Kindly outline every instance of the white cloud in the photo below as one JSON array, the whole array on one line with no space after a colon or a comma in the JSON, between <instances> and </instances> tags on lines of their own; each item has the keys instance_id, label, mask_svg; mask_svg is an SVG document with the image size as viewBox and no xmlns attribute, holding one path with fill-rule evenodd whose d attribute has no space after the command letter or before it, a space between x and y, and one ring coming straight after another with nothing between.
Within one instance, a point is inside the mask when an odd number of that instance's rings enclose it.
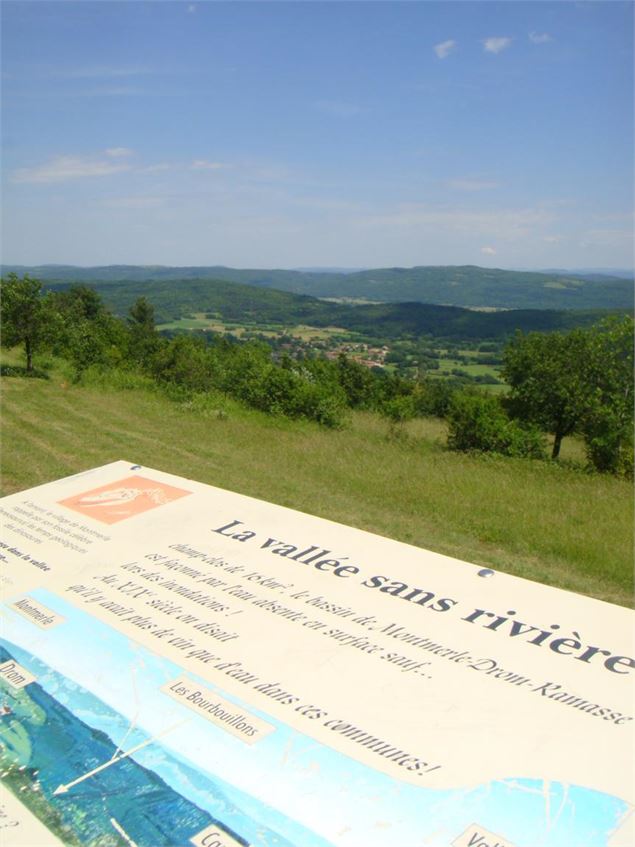
<instances>
[{"instance_id":1,"label":"white cloud","mask_svg":"<svg viewBox=\"0 0 635 847\"><path fill-rule=\"evenodd\" d=\"M499 187L498 182L473 179L455 179L448 181L447 186L452 189L463 191L478 191L494 189Z\"/></svg>"},{"instance_id":2,"label":"white cloud","mask_svg":"<svg viewBox=\"0 0 635 847\"><path fill-rule=\"evenodd\" d=\"M496 249L490 246L484 246L480 248L480 252L485 255L492 256L496 255Z\"/></svg>"},{"instance_id":3,"label":"white cloud","mask_svg":"<svg viewBox=\"0 0 635 847\"><path fill-rule=\"evenodd\" d=\"M147 166L140 169L139 170L140 173L156 173L171 170L178 166L168 163L155 163L157 164Z\"/></svg>"},{"instance_id":4,"label":"white cloud","mask_svg":"<svg viewBox=\"0 0 635 847\"><path fill-rule=\"evenodd\" d=\"M458 233L480 238L507 242L525 239L533 233L536 228L544 227L552 222L554 217L552 212L540 208L502 209L495 211L468 210L463 208L439 207L423 204L403 204L382 214L368 214L356 219L356 225L365 228L380 228L386 231L402 231Z\"/></svg>"},{"instance_id":5,"label":"white cloud","mask_svg":"<svg viewBox=\"0 0 635 847\"><path fill-rule=\"evenodd\" d=\"M192 169L201 170L216 170L225 169L229 167L227 164L221 162L217 162L205 160L196 160L192 162L191 167Z\"/></svg>"},{"instance_id":6,"label":"white cloud","mask_svg":"<svg viewBox=\"0 0 635 847\"><path fill-rule=\"evenodd\" d=\"M551 34L545 33L536 33L538 32L530 32L528 37L530 41L534 44L541 44L546 43L552 40Z\"/></svg>"},{"instance_id":7,"label":"white cloud","mask_svg":"<svg viewBox=\"0 0 635 847\"><path fill-rule=\"evenodd\" d=\"M115 147L111 148L107 148L105 151L106 155L112 158L122 158L132 156L134 152L131 149L123 147Z\"/></svg>"},{"instance_id":8,"label":"white cloud","mask_svg":"<svg viewBox=\"0 0 635 847\"><path fill-rule=\"evenodd\" d=\"M493 54L497 54L508 48L511 44L512 40L510 37L490 37L483 40L484 50Z\"/></svg>"},{"instance_id":9,"label":"white cloud","mask_svg":"<svg viewBox=\"0 0 635 847\"><path fill-rule=\"evenodd\" d=\"M40 184L60 182L77 179L107 176L130 170L131 166L122 162L114 162L106 159L72 156L58 156L39 166L28 168L20 168L13 172L10 179L14 183L25 183Z\"/></svg>"},{"instance_id":10,"label":"white cloud","mask_svg":"<svg viewBox=\"0 0 635 847\"><path fill-rule=\"evenodd\" d=\"M440 43L434 46L434 50L436 54L439 59L443 59L447 57L455 48L457 46L457 42L451 39Z\"/></svg>"}]
</instances>

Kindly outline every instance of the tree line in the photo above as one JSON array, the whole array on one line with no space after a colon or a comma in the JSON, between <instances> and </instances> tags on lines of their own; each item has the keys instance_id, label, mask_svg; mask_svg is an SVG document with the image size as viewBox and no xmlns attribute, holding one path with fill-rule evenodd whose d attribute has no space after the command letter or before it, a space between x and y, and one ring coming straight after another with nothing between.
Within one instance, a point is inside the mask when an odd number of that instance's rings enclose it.
<instances>
[{"instance_id":1,"label":"tree line","mask_svg":"<svg viewBox=\"0 0 635 847\"><path fill-rule=\"evenodd\" d=\"M424 374L413 380L367 368L341 354L335 362L322 357L298 361L284 355L275 357L268 345L257 341L240 343L214 333L163 335L156 330L153 305L144 297L137 298L124 320L112 315L94 289L80 285L57 291L44 291L40 280L9 274L1 283L2 346L23 345L28 376L36 373L34 358L39 352L50 351L70 362L76 382L90 369L122 369L143 373L175 396L186 397L218 391L267 413L310 419L330 428L345 426L350 408L376 410L390 422L391 433L397 434L405 421L418 416L439 416L448 420L448 445L451 449L540 458L546 454L545 432L553 436L551 459L558 459L563 438L575 433L583 437L590 466L600 471L633 475L633 320L629 317L604 321L592 327L560 333L517 332L504 349L502 375L510 389L502 398L472 387L459 386Z\"/></svg>"}]
</instances>

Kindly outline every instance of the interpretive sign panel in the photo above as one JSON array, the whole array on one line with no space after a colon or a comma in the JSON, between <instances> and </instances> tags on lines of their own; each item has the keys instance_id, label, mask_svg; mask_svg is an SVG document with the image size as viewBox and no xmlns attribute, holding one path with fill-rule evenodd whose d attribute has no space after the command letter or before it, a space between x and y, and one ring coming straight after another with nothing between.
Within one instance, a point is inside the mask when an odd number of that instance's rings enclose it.
<instances>
[{"instance_id":1,"label":"interpretive sign panel","mask_svg":"<svg viewBox=\"0 0 635 847\"><path fill-rule=\"evenodd\" d=\"M0 648L0 762L4 791L0 807L0 840L3 845L48 844L231 847L633 847L633 732L635 660L632 611L502 574L301 513L125 462L116 463L8 497L1 501L2 644Z\"/></svg>"}]
</instances>

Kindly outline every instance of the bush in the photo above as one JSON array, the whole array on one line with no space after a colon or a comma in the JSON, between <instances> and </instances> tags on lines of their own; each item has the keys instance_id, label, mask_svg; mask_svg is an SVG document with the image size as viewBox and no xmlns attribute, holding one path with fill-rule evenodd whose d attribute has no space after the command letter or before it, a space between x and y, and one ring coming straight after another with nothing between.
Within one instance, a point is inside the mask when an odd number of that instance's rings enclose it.
<instances>
[{"instance_id":1,"label":"bush","mask_svg":"<svg viewBox=\"0 0 635 847\"><path fill-rule=\"evenodd\" d=\"M340 353L337 361L336 368L338 381L346 395L348 405L352 408L368 409L373 407L376 403L378 392L378 386L377 377L366 367Z\"/></svg>"},{"instance_id":2,"label":"bush","mask_svg":"<svg viewBox=\"0 0 635 847\"><path fill-rule=\"evenodd\" d=\"M212 356L203 343L189 336L179 335L171 339L169 343L162 345L155 354L151 368L153 376L162 384L170 383L181 386L192 392L200 392L212 389L215 385Z\"/></svg>"},{"instance_id":3,"label":"bush","mask_svg":"<svg viewBox=\"0 0 635 847\"><path fill-rule=\"evenodd\" d=\"M533 427L523 427L515 421L509 419L497 398L489 395L461 392L456 392L453 397L448 412L449 431L448 436L448 445L450 449L462 451L491 452L509 456L537 458L545 458L545 439L543 434Z\"/></svg>"},{"instance_id":4,"label":"bush","mask_svg":"<svg viewBox=\"0 0 635 847\"><path fill-rule=\"evenodd\" d=\"M627 476L633 478L633 434L632 429L628 422L621 420L613 407L604 406L597 409L585 422L583 428L587 457L592 467L597 471L606 472Z\"/></svg>"},{"instance_id":5,"label":"bush","mask_svg":"<svg viewBox=\"0 0 635 847\"><path fill-rule=\"evenodd\" d=\"M416 414L422 416L430 416L442 418L446 417L451 404L452 398L457 389L455 385L446 380L440 379L425 379L416 386L414 394Z\"/></svg>"},{"instance_id":6,"label":"bush","mask_svg":"<svg viewBox=\"0 0 635 847\"><path fill-rule=\"evenodd\" d=\"M294 418L301 417L312 420L332 428L338 428L343 425L347 408L346 397L342 389L336 385L328 385L308 379L295 371L282 367L271 365L260 385L257 393L252 394L252 404L258 408L273 414L281 414Z\"/></svg>"}]
</instances>

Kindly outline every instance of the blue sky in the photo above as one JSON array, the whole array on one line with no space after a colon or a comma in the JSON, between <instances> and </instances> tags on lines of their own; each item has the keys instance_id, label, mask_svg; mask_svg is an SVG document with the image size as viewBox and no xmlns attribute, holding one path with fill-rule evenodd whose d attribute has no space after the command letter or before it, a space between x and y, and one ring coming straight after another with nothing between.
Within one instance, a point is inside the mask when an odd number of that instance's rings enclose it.
<instances>
[{"instance_id":1,"label":"blue sky","mask_svg":"<svg viewBox=\"0 0 635 847\"><path fill-rule=\"evenodd\" d=\"M498 267L632 267L633 214L633 4L618 2L363 2L53 2L2 2L3 260L10 263L133 264L224 264L239 267L378 266L470 263Z\"/></svg>"}]
</instances>

